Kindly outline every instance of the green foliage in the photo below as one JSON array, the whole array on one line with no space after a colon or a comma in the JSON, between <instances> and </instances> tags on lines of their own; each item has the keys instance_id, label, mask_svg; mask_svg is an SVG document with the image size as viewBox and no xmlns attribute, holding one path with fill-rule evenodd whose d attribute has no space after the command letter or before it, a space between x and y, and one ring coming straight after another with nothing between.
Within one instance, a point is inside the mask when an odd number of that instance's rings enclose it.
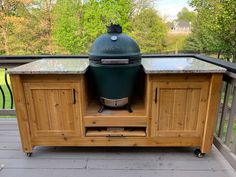
<instances>
[{"instance_id":1,"label":"green foliage","mask_svg":"<svg viewBox=\"0 0 236 177\"><path fill-rule=\"evenodd\" d=\"M13 55L46 54L86 54L92 43L99 35L106 32L106 26L115 23L122 25L124 32L129 34L139 43L143 53L158 53L167 50L182 50L184 45L184 50L211 51L220 51L226 53L228 57L233 52L235 57L236 33L235 35L236 23L236 0L190 0L191 5L196 8L196 12L191 12L184 8L179 12L177 21L188 21L192 23L192 34L189 36L185 45L185 36L168 35L166 25L153 8L153 0L90 0L82 5L80 0L1 0L5 3L0 3L0 54Z\"/></svg>"},{"instance_id":2,"label":"green foliage","mask_svg":"<svg viewBox=\"0 0 236 177\"><path fill-rule=\"evenodd\" d=\"M184 50L184 47L186 40L188 36L187 34L174 34L170 33L167 35L166 42L166 46L165 50L166 52L170 51L174 51L176 52Z\"/></svg>"},{"instance_id":3,"label":"green foliage","mask_svg":"<svg viewBox=\"0 0 236 177\"><path fill-rule=\"evenodd\" d=\"M73 54L77 54L81 52L82 45L81 36L81 30L80 23L81 17L80 19L81 13L81 6L80 1L76 0L58 0L53 10L53 17L54 21L53 26L53 31L52 35L55 42L58 45L63 49L67 52ZM60 52L59 50L58 53Z\"/></svg>"},{"instance_id":4,"label":"green foliage","mask_svg":"<svg viewBox=\"0 0 236 177\"><path fill-rule=\"evenodd\" d=\"M101 1L95 0L91 0L83 6L83 13L82 24L84 33L83 38L84 45L85 50L88 49L92 42L101 34L106 32L106 26L110 25L112 23L116 24L120 24L123 28L124 33L125 31L126 33L130 25L129 16L131 9L132 1L130 0L99 0Z\"/></svg>"},{"instance_id":5,"label":"green foliage","mask_svg":"<svg viewBox=\"0 0 236 177\"><path fill-rule=\"evenodd\" d=\"M87 53L93 41L100 35L106 32L106 27L112 23L116 24L120 24L123 28L124 33L132 34L141 44L142 51L147 52L158 52L164 47L165 26L161 19L151 7L154 0L90 0L82 5L80 0L12 0L10 1L4 0L4 5L0 7L0 53L9 55L10 54L20 55L27 54L83 54ZM135 34L139 35L139 31L146 31L140 36L136 36ZM141 37L144 33L144 37L142 40ZM139 20L143 23L139 25ZM146 14L149 20L146 20Z\"/></svg>"},{"instance_id":6,"label":"green foliage","mask_svg":"<svg viewBox=\"0 0 236 177\"><path fill-rule=\"evenodd\" d=\"M188 10L185 6L177 15L177 21L181 21L181 20L189 22L193 22L196 16L196 13Z\"/></svg>"},{"instance_id":7,"label":"green foliage","mask_svg":"<svg viewBox=\"0 0 236 177\"><path fill-rule=\"evenodd\" d=\"M165 47L165 37L167 33L167 29L165 24L162 19L158 16L156 11L153 9L149 8L143 10L133 18L132 23L132 30L131 35L136 39L140 46L143 53L156 53L162 51Z\"/></svg>"},{"instance_id":8,"label":"green foliage","mask_svg":"<svg viewBox=\"0 0 236 177\"><path fill-rule=\"evenodd\" d=\"M225 1L217 0L204 0L206 1L198 0L191 0L191 5L195 7L198 13L197 17L193 24L192 34L190 36L187 41L186 48L188 49L190 48L195 50L204 51L204 50L211 51L220 51L225 53L228 60L229 56L233 53L233 58L236 62L236 50L235 52L236 44L236 10L235 12L236 6L236 0L223 0Z\"/></svg>"}]
</instances>

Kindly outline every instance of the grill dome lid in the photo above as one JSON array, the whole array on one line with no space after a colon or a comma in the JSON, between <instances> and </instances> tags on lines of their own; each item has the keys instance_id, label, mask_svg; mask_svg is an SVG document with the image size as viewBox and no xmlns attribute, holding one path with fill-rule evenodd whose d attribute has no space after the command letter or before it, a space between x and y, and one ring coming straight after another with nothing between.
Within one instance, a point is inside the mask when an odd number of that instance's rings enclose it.
<instances>
[{"instance_id":1,"label":"grill dome lid","mask_svg":"<svg viewBox=\"0 0 236 177\"><path fill-rule=\"evenodd\" d=\"M119 25L115 25L111 24L113 25L107 27L107 33L100 36L93 43L89 53L89 58L90 60L111 59L128 59L141 60L141 56L140 49L137 43L131 37L127 35L122 33L122 27Z\"/></svg>"}]
</instances>

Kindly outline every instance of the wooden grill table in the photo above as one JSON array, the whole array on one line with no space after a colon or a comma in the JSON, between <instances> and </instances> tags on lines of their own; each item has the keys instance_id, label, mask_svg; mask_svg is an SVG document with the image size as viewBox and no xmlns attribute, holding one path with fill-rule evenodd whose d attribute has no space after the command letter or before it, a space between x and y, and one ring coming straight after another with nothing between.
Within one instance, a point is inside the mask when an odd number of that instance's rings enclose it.
<instances>
[{"instance_id":1,"label":"wooden grill table","mask_svg":"<svg viewBox=\"0 0 236 177\"><path fill-rule=\"evenodd\" d=\"M143 58L142 61L143 68L140 74L131 105L133 112L131 113L124 109L106 109L102 113L98 113L99 105L99 100L96 95L94 86L89 74L89 63L88 59L43 59L11 69L9 71L14 97L18 122L23 150L29 156L31 155L35 146L117 146L161 147L184 146L200 148L194 152L199 158L210 151L213 139L223 73L226 71L225 69L192 57L159 57L157 58Z\"/></svg>"}]
</instances>

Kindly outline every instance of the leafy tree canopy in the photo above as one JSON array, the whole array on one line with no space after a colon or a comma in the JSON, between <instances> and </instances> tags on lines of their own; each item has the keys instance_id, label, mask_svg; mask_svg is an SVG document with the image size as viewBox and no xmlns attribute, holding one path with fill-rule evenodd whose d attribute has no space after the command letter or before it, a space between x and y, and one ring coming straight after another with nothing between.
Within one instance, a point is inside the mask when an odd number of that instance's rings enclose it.
<instances>
[{"instance_id":1,"label":"leafy tree canopy","mask_svg":"<svg viewBox=\"0 0 236 177\"><path fill-rule=\"evenodd\" d=\"M152 53L159 52L164 49L165 45L165 38L167 31L166 25L165 24L162 19L158 16L156 11L153 9L148 8L143 10L133 18L132 23L132 30L131 34L138 42L141 48L143 53Z\"/></svg>"},{"instance_id":2,"label":"leafy tree canopy","mask_svg":"<svg viewBox=\"0 0 236 177\"><path fill-rule=\"evenodd\" d=\"M225 58L228 60L233 53L233 60L236 61L236 20L236 0L203 0L205 1L199 0L191 0L190 3L195 9L196 7L197 15L196 19L193 24L192 33L189 37L187 41L186 48L195 50L204 51L204 50L211 51L217 51L225 53Z\"/></svg>"},{"instance_id":3,"label":"leafy tree canopy","mask_svg":"<svg viewBox=\"0 0 236 177\"><path fill-rule=\"evenodd\" d=\"M196 16L196 13L188 10L185 6L177 15L177 21L181 21L181 20L189 22L193 22Z\"/></svg>"}]
</instances>

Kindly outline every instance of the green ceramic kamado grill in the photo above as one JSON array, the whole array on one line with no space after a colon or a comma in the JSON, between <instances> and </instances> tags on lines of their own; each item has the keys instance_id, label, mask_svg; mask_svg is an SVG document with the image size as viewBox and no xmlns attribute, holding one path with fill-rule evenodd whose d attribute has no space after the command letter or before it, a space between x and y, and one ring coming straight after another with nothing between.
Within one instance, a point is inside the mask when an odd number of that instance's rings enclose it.
<instances>
[{"instance_id":1,"label":"green ceramic kamado grill","mask_svg":"<svg viewBox=\"0 0 236 177\"><path fill-rule=\"evenodd\" d=\"M134 87L136 82L138 78L138 74L140 70L141 66L141 56L140 49L137 43L131 37L127 35L122 33L122 27L119 25L112 25L107 28L107 34L104 34L97 38L92 45L91 49L89 53L90 67L91 74L100 98L101 106L98 112L102 112L104 108L118 108L116 107L123 108L121 107L127 108L132 113L131 104L132 94L134 91Z\"/></svg>"}]
</instances>

